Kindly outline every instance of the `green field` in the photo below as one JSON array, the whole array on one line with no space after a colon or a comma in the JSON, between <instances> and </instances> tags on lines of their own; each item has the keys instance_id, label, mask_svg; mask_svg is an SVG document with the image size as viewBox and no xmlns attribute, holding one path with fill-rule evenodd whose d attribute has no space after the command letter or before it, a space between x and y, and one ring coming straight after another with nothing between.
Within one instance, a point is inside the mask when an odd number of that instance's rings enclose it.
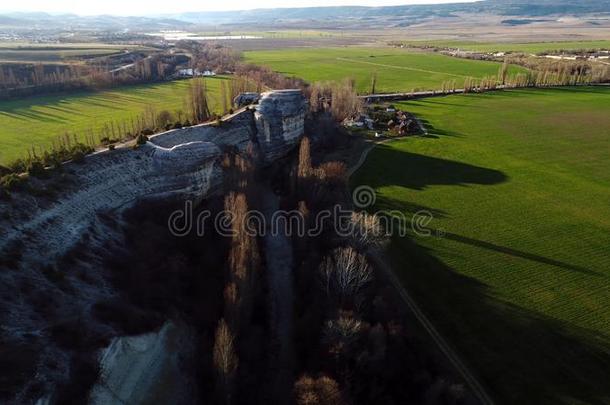
<instances>
[{"instance_id":1,"label":"green field","mask_svg":"<svg viewBox=\"0 0 610 405\"><path fill-rule=\"evenodd\" d=\"M166 83L130 86L99 92L78 92L67 95L58 94L45 96L30 97L16 100L0 101L0 164L6 164L15 159L21 157L33 146L37 148L51 145L53 139L66 131L82 133L90 129L97 130L110 121L118 122L139 116L149 106L153 106L157 111L165 109L171 112L178 110L186 111L184 101L188 95L189 81L175 81ZM218 104L220 83L224 78L206 78L211 107L217 112L220 108Z\"/></svg>"},{"instance_id":2,"label":"green field","mask_svg":"<svg viewBox=\"0 0 610 405\"><path fill-rule=\"evenodd\" d=\"M490 43L462 41L450 41L437 40L433 41L412 41L414 42L405 41L403 42L416 46L429 45L441 47L445 47L458 48L464 50L483 52L506 52L511 51L537 54L538 53L562 50L573 50L610 49L610 40L582 41L537 42L525 43Z\"/></svg>"},{"instance_id":3,"label":"green field","mask_svg":"<svg viewBox=\"0 0 610 405\"><path fill-rule=\"evenodd\" d=\"M324 31L307 29L303 30L285 29L280 30L266 31L204 31L198 32L194 35L201 36L252 36L270 39L294 39L305 38L314 39L323 38L342 37L351 35L340 31Z\"/></svg>"},{"instance_id":4,"label":"green field","mask_svg":"<svg viewBox=\"0 0 610 405\"><path fill-rule=\"evenodd\" d=\"M431 53L415 52L394 48L306 48L244 52L247 62L268 66L274 70L289 76L298 76L310 82L321 81L337 81L352 77L356 82L358 91L362 93L370 93L372 73L377 72L378 78L376 92L388 92L441 89L443 82L455 80L458 88L462 86L467 77L481 77L498 74L500 64L493 62L466 60ZM510 72L525 71L521 68L511 67Z\"/></svg>"},{"instance_id":5,"label":"green field","mask_svg":"<svg viewBox=\"0 0 610 405\"><path fill-rule=\"evenodd\" d=\"M389 252L396 272L435 325L465 359L500 404L610 404L610 118L610 89L593 88L506 91L478 95L450 96L403 103L399 106L420 116L431 132L428 136L408 138L377 146L353 181L377 189L377 208L399 210L409 215L424 209L434 217L424 230L431 230L430 237L409 231L410 237L394 237Z\"/></svg>"},{"instance_id":6,"label":"green field","mask_svg":"<svg viewBox=\"0 0 610 405\"><path fill-rule=\"evenodd\" d=\"M145 47L130 45L92 44L34 44L22 43L0 42L0 62L5 63L54 63L78 60L79 59L113 55L118 54L126 50L134 51L139 50L145 51L151 49Z\"/></svg>"}]
</instances>

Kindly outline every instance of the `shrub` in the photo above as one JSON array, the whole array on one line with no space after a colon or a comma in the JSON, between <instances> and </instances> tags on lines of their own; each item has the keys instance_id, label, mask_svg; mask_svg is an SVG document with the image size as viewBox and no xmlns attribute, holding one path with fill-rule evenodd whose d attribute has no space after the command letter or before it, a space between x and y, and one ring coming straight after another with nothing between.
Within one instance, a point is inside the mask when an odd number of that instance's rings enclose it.
<instances>
[{"instance_id":1,"label":"shrub","mask_svg":"<svg viewBox=\"0 0 610 405\"><path fill-rule=\"evenodd\" d=\"M0 178L0 188L6 191L10 191L17 190L22 187L27 179L26 177L22 177L15 173L11 173Z\"/></svg>"},{"instance_id":2,"label":"shrub","mask_svg":"<svg viewBox=\"0 0 610 405\"><path fill-rule=\"evenodd\" d=\"M363 322L347 314L343 314L337 319L327 321L323 331L322 340L329 352L337 356L341 356L348 355L354 351L360 338L365 326Z\"/></svg>"},{"instance_id":3,"label":"shrub","mask_svg":"<svg viewBox=\"0 0 610 405\"><path fill-rule=\"evenodd\" d=\"M83 163L85 158L85 153L81 150L75 150L72 152L71 159L72 161L76 163Z\"/></svg>"},{"instance_id":4,"label":"shrub","mask_svg":"<svg viewBox=\"0 0 610 405\"><path fill-rule=\"evenodd\" d=\"M141 145L146 144L146 143L148 140L148 135L147 137L143 130L142 133L137 136L136 141L136 145Z\"/></svg>"},{"instance_id":5,"label":"shrub","mask_svg":"<svg viewBox=\"0 0 610 405\"><path fill-rule=\"evenodd\" d=\"M156 121L157 121L157 126L162 128L168 126L173 121L173 117L172 113L166 110L163 110L158 113Z\"/></svg>"},{"instance_id":6,"label":"shrub","mask_svg":"<svg viewBox=\"0 0 610 405\"><path fill-rule=\"evenodd\" d=\"M344 184L347 180L347 169L344 163L336 161L332 161L321 164L318 168L316 168L314 173L320 180L324 180L333 183Z\"/></svg>"},{"instance_id":7,"label":"shrub","mask_svg":"<svg viewBox=\"0 0 610 405\"><path fill-rule=\"evenodd\" d=\"M117 139L115 139L107 137L103 137L100 139L100 143L103 145L108 145L120 141ZM128 132L126 135L129 136Z\"/></svg>"},{"instance_id":8,"label":"shrub","mask_svg":"<svg viewBox=\"0 0 610 405\"><path fill-rule=\"evenodd\" d=\"M68 153L67 159L62 160L71 160L77 163L82 163L86 155L92 153L95 149L91 147L86 145L79 143L74 145Z\"/></svg>"},{"instance_id":9,"label":"shrub","mask_svg":"<svg viewBox=\"0 0 610 405\"><path fill-rule=\"evenodd\" d=\"M42 177L46 174L44 165L43 164L42 160L35 158L33 159L28 160L26 168L26 172L30 175L37 177Z\"/></svg>"}]
</instances>

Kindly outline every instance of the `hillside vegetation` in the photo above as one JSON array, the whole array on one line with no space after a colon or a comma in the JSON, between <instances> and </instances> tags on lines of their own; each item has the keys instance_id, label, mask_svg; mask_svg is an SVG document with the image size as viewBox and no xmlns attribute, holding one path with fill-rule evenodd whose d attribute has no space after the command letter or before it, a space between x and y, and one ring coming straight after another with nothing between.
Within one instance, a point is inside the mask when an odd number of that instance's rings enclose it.
<instances>
[{"instance_id":1,"label":"hillside vegetation","mask_svg":"<svg viewBox=\"0 0 610 405\"><path fill-rule=\"evenodd\" d=\"M399 210L410 215L422 211L433 218L417 235L394 239L390 251L395 270L426 313L475 370L499 403L600 404L610 399L610 387L605 379L610 362L610 205L610 129L610 90L595 88L504 91L480 95L454 96L403 103L399 106L422 117L430 132L429 136L404 139L376 147L354 181L377 189L377 208Z\"/></svg>"}]
</instances>

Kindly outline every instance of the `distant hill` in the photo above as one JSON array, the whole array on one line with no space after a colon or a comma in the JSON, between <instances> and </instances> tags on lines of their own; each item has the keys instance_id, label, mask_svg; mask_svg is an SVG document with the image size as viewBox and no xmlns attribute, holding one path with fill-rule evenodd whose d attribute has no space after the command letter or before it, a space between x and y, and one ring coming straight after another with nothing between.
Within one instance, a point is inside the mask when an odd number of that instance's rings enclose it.
<instances>
[{"instance_id":1,"label":"distant hill","mask_svg":"<svg viewBox=\"0 0 610 405\"><path fill-rule=\"evenodd\" d=\"M465 13L473 14L480 13L519 17L512 20L507 18L506 21L516 21L523 17L539 17L557 15L610 14L610 0L485 0L472 3L465 3L371 7L349 6L329 7L259 9L238 11L206 12L191 12L154 17L121 17L105 15L97 16L77 16L72 14L54 15L43 13L15 13L0 15L0 26L40 26L46 28L68 26L74 28L83 27L105 29L174 29L187 28L190 24L213 25L251 25L305 27L320 27L336 28L366 26L372 27L405 26L435 17L450 17Z\"/></svg>"},{"instance_id":2,"label":"distant hill","mask_svg":"<svg viewBox=\"0 0 610 405\"><path fill-rule=\"evenodd\" d=\"M0 26L21 28L25 27L50 29L57 28L69 28L73 29L83 28L104 30L137 29L153 30L156 29L169 29L184 28L191 25L188 21L169 18L158 18L134 16L132 17L127 17L107 15L87 16L79 16L75 14L52 14L40 12L20 12L16 13L7 13L0 16Z\"/></svg>"},{"instance_id":3,"label":"distant hill","mask_svg":"<svg viewBox=\"0 0 610 405\"><path fill-rule=\"evenodd\" d=\"M427 5L415 5L371 7L344 6L332 7L260 9L242 11L220 12L193 12L176 15L175 19L204 24L269 22L276 21L316 21L333 20L339 23L343 20L353 20L357 19L368 20L378 18L422 18L451 16L457 13L486 13L510 16L530 16L534 17L552 15L577 15L597 13L610 13L610 0L486 0L473 3L462 3Z\"/></svg>"}]
</instances>

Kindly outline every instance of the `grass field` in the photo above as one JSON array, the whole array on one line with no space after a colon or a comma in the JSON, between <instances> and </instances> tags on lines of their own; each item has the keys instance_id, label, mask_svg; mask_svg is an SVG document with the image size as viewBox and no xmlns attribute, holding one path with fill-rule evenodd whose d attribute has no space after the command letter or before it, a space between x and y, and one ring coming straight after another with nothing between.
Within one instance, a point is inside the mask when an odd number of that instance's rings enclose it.
<instances>
[{"instance_id":1,"label":"grass field","mask_svg":"<svg viewBox=\"0 0 610 405\"><path fill-rule=\"evenodd\" d=\"M467 77L481 77L498 74L500 64L492 62L465 60L431 53L411 52L403 49L389 48L353 48L304 48L245 52L245 58L247 62L268 66L274 70L290 76L300 77L310 82L341 80L345 78L355 78L358 91L362 93L370 93L372 73L377 71L378 79L376 91L387 92L440 89L443 82L455 80L459 88ZM510 72L524 71L521 67L511 67Z\"/></svg>"},{"instance_id":2,"label":"grass field","mask_svg":"<svg viewBox=\"0 0 610 405\"><path fill-rule=\"evenodd\" d=\"M430 136L404 139L376 147L355 177L354 184L365 184L377 189L377 209L396 209L410 215L424 209L434 217L425 228L432 231L430 236L395 237L390 247L390 257L396 272L427 314L490 390L493 397L503 404L610 404L610 131L610 89L591 88L512 91L463 96L451 96L404 103L399 106L420 116L429 128Z\"/></svg>"},{"instance_id":3,"label":"grass field","mask_svg":"<svg viewBox=\"0 0 610 405\"><path fill-rule=\"evenodd\" d=\"M442 47L447 47L458 48L465 50L484 52L506 52L508 51L530 53L538 53L561 50L604 49L610 49L610 40L582 41L572 41L517 43L490 43L478 42L456 41L448 41L438 40L436 41L414 41L409 44L417 46L427 44Z\"/></svg>"},{"instance_id":4,"label":"grass field","mask_svg":"<svg viewBox=\"0 0 610 405\"><path fill-rule=\"evenodd\" d=\"M166 83L131 86L99 92L79 92L66 95L57 94L53 95L32 97L8 101L0 101L0 164L6 164L15 159L21 157L33 146L37 148L51 145L53 139L66 131L82 133L89 129L97 130L110 121L118 122L135 117L144 111L149 105L155 107L158 111L164 109L173 112L179 109L185 111L184 101L188 95L189 81L176 81ZM219 111L218 100L220 82L223 78L207 78L208 94L212 109Z\"/></svg>"},{"instance_id":5,"label":"grass field","mask_svg":"<svg viewBox=\"0 0 610 405\"><path fill-rule=\"evenodd\" d=\"M123 50L148 50L151 48L129 45L91 44L34 44L22 43L0 42L0 63L52 63L69 61L86 58L114 55L123 52Z\"/></svg>"}]
</instances>

